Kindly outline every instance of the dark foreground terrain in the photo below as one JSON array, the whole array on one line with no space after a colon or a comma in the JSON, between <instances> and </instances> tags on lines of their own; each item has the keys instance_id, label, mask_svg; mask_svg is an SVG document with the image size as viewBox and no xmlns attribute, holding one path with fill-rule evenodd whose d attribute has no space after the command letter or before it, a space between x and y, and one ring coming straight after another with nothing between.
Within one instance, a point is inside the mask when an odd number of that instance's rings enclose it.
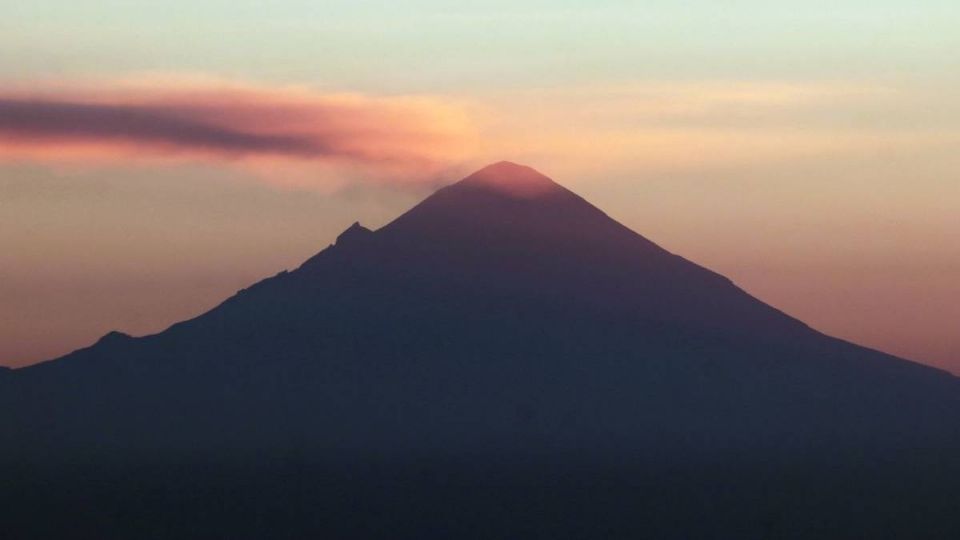
<instances>
[{"instance_id":1,"label":"dark foreground terrain","mask_svg":"<svg viewBox=\"0 0 960 540\"><path fill-rule=\"evenodd\" d=\"M3 508L4 538L685 538L960 538L955 459L949 464L912 459L907 462L840 466L836 463L805 464L739 463L619 468L472 465L433 462L353 465L327 469L293 461L249 464L144 465L96 467L77 465L55 469L26 470L5 478Z\"/></svg>"}]
</instances>

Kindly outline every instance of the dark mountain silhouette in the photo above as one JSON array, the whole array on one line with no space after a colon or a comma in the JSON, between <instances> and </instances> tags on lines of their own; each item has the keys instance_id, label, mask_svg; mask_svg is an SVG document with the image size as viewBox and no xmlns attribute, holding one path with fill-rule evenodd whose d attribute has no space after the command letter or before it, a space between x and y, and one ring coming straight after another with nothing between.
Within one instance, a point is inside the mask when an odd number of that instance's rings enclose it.
<instances>
[{"instance_id":1,"label":"dark mountain silhouette","mask_svg":"<svg viewBox=\"0 0 960 540\"><path fill-rule=\"evenodd\" d=\"M42 364L0 375L6 460L43 505L49 492L35 489L35 478L80 478L115 487L83 495L103 508L127 508L129 518L101 514L90 530L138 531L172 515L184 520L176 536L205 527L242 534L326 532L333 535L494 536L595 537L716 533L761 536L794 532L829 534L946 531L956 525L937 504L955 484L953 451L960 447L960 383L947 373L829 337L750 296L727 279L657 246L533 169L501 161L441 190L376 232L355 224L299 268L258 282L203 315L142 339L112 331L91 347ZM138 511L116 501L126 492L134 499L148 492L158 497ZM227 511L212 502L226 491L243 502ZM894 524L857 514L857 508L899 517ZM903 497L928 510L904 514ZM305 508L339 508L321 520ZM904 489L903 478L922 479L917 490ZM315 479L306 488L290 477Z\"/></svg>"}]
</instances>

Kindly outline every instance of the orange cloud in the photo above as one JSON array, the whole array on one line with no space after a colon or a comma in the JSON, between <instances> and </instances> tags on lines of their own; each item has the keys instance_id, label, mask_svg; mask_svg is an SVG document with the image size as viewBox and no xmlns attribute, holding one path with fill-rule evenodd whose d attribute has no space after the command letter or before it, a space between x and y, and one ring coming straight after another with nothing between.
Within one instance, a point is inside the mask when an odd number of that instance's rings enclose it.
<instances>
[{"instance_id":1,"label":"orange cloud","mask_svg":"<svg viewBox=\"0 0 960 540\"><path fill-rule=\"evenodd\" d=\"M276 169L288 172L299 164L357 166L371 173L401 173L405 177L421 177L462 159L471 147L472 127L463 105L446 99L423 97L374 97L352 94L324 93L301 87L266 88L208 81L160 86L120 85L0 94L0 160L26 159L51 162L112 163L156 159L199 159L250 165L257 173Z\"/></svg>"}]
</instances>

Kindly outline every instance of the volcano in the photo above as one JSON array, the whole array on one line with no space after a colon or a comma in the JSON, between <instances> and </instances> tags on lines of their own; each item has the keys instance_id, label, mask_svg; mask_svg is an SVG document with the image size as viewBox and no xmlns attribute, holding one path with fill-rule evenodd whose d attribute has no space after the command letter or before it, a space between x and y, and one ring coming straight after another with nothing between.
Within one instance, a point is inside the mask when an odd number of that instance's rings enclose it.
<instances>
[{"instance_id":1,"label":"volcano","mask_svg":"<svg viewBox=\"0 0 960 540\"><path fill-rule=\"evenodd\" d=\"M728 279L655 245L532 168L501 161L443 188L376 232L355 223L300 267L253 284L210 311L152 336L135 338L113 331L92 346L48 362L0 374L5 459L29 487L38 474L80 463L84 472L119 487L85 495L98 510L80 504L83 526L130 531L184 504L182 493L203 494L193 519L174 512L180 537L202 524L239 535L264 529L363 536L386 530L415 536L526 531L532 537L596 537L601 531L670 533L811 531L860 504L891 514L904 496L901 472L923 469L929 481L916 497L934 513L896 514L911 532L954 526L934 505L956 479L952 452L960 447L960 383L948 373L829 337L747 294ZM243 500L229 512L208 512L226 473L170 473L197 464L232 465ZM134 501L149 482L150 477L173 497L126 520L102 509L116 508L125 489ZM898 532L880 520L845 520L849 531ZM317 479L309 489L276 471ZM685 513L694 512L710 524L694 530ZM340 508L320 519L305 508ZM264 493L274 493L283 512L263 502ZM386 476L400 492L374 488ZM810 502L810 496L834 501L826 509ZM349 481L329 471L354 471Z\"/></svg>"}]
</instances>

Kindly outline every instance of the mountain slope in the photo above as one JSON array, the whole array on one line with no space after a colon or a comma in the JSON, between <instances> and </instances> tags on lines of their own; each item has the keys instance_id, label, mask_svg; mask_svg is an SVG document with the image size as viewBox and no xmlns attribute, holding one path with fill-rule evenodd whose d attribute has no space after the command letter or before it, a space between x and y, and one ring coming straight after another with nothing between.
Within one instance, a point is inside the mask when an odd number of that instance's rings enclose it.
<instances>
[{"instance_id":1,"label":"mountain slope","mask_svg":"<svg viewBox=\"0 0 960 540\"><path fill-rule=\"evenodd\" d=\"M112 333L88 349L13 374L18 447L26 455L53 453L257 452L267 448L309 448L335 455L360 453L489 453L511 455L575 451L588 455L633 455L652 446L710 453L723 449L814 451L837 447L927 445L951 439L955 430L956 380L943 372L829 338L753 298L721 276L663 250L536 171L510 163L498 163L441 190L377 232L354 224L329 247L292 272L284 272L248 288L204 315L143 339ZM39 412L52 422L37 426Z\"/></svg>"},{"instance_id":2,"label":"mountain slope","mask_svg":"<svg viewBox=\"0 0 960 540\"><path fill-rule=\"evenodd\" d=\"M0 373L0 466L9 481L0 496L9 532L19 523L30 537L443 537L884 537L920 537L960 530L949 505L958 474L954 450L960 448L960 383L944 372L828 337L746 294L724 277L676 256L616 222L584 200L529 167L499 162L437 192L377 232L355 224L298 269L260 281L201 316L142 339L112 331L92 346L43 364Z\"/></svg>"}]
</instances>

